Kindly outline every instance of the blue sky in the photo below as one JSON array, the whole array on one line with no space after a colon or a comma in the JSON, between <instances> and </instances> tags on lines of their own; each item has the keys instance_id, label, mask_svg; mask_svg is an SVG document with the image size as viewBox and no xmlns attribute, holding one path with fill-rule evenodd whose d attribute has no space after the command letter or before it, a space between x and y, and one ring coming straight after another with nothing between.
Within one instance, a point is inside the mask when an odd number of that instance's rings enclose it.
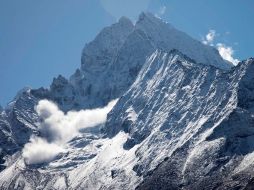
<instances>
[{"instance_id":1,"label":"blue sky","mask_svg":"<svg viewBox=\"0 0 254 190\"><path fill-rule=\"evenodd\" d=\"M254 0L77 0L73 1L67 0L0 0L0 104L4 105L11 100L20 89L26 86L37 88L42 86L49 87L53 77L59 74L69 77L80 65L80 57L82 49L87 42L91 41L102 28L113 23L122 15L130 17L134 22L141 11L148 11L156 14L176 27L197 39L221 49L226 54L240 60L245 59L254 55L254 38L253 34L254 4Z\"/></svg>"}]
</instances>

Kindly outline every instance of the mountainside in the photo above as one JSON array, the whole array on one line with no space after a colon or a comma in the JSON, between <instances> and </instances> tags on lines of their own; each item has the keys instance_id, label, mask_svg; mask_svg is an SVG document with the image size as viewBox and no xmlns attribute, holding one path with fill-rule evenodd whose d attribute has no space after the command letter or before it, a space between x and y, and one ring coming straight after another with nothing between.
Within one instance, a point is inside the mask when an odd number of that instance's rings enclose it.
<instances>
[{"instance_id":1,"label":"mountainside","mask_svg":"<svg viewBox=\"0 0 254 190\"><path fill-rule=\"evenodd\" d=\"M144 180L138 189L200 189L204 188L208 189L221 188L229 189L244 187L253 176L252 168L253 138L254 131L253 124L253 86L252 81L254 77L253 73L254 63L252 59L242 63L230 71L225 72L210 66L195 63L179 53L172 52L168 53L155 52L142 69L137 79L130 89L119 101L108 117L105 129L106 134L113 137L120 131L125 131L128 135L128 139L123 144L123 148L127 150L136 149L135 154L138 161L133 168L138 176L142 176Z\"/></svg>"},{"instance_id":2,"label":"mountainside","mask_svg":"<svg viewBox=\"0 0 254 190\"><path fill-rule=\"evenodd\" d=\"M254 59L249 59L241 62L235 67L230 63L222 59L216 49L201 43L149 13L142 13L135 25L129 19L122 17L117 23L102 30L95 39L84 47L81 60L81 67L68 80L62 76L55 77L49 89L22 89L15 98L0 114L0 165L0 189L242 189L254 187L254 82ZM55 156L47 161L30 163L25 159L23 146L34 142L36 137L46 140L41 142L49 146L54 145ZM87 125L82 119L83 115L77 115L86 113L91 124L95 116L91 115L94 108L105 107L98 109L94 109L100 118L103 113L99 111L106 109L108 114L105 122L78 129L73 132L66 125L67 136L65 141L58 144L49 135L56 134L58 125L63 127L62 122L69 124L77 125L81 121L81 125ZM37 105L44 98L55 102L63 112L50 104L50 109L39 114ZM106 106L110 100L118 99L112 110ZM50 122L57 124L50 134ZM49 131L42 131L43 126ZM64 140L60 133L59 140ZM69 137L70 132L75 135Z\"/></svg>"}]
</instances>

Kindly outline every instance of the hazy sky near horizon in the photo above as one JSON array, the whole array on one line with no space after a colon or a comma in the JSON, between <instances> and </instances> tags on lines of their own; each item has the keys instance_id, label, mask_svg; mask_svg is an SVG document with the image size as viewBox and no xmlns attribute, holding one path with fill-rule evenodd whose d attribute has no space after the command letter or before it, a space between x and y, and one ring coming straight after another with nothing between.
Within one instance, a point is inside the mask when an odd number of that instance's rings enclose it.
<instances>
[{"instance_id":1,"label":"hazy sky near horizon","mask_svg":"<svg viewBox=\"0 0 254 190\"><path fill-rule=\"evenodd\" d=\"M228 49L233 57L240 60L254 56L254 37L253 33L254 5L254 0L145 0L77 0L73 1L65 0L0 0L0 104L4 105L13 99L18 90L26 86L37 88L42 86L47 87L51 84L52 78L60 74L68 78L80 65L80 58L82 49L84 45L93 39L103 27L107 26L117 21L120 16L126 16L130 18L135 22L142 11L148 11L153 13L170 23L177 28L189 34L194 38L214 46L221 44Z\"/></svg>"}]
</instances>

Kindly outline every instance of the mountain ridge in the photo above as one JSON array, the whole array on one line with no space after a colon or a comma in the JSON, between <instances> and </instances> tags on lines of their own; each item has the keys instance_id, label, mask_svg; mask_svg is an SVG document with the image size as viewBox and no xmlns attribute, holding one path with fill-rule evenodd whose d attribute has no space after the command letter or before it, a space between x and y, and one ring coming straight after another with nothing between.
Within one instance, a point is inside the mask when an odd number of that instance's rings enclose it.
<instances>
[{"instance_id":1,"label":"mountain ridge","mask_svg":"<svg viewBox=\"0 0 254 190\"><path fill-rule=\"evenodd\" d=\"M222 59L217 50L210 46L205 45L191 38L184 33L177 30L165 22L149 13L142 13L135 25L126 17L120 18L118 22L102 30L91 43L88 43L83 50L81 62L81 69L77 70L70 78L68 83L59 84L60 92L61 93L57 93L54 88L55 85L54 80L50 89L52 100L56 101L63 110L90 108L106 105L111 100L116 98L125 91L134 80L146 59L149 55L157 49L168 51L173 49L177 49L198 62L205 64L210 64L223 69L228 69L233 66ZM116 86L110 86L110 89L103 89L103 86L107 86L107 83L112 83ZM127 86L125 81L118 83L122 78L129 79ZM119 76L115 73L121 69L123 77ZM128 59L125 54L125 49L130 50ZM128 62L127 66L122 60ZM154 34L153 28L157 28ZM105 84L101 85L103 79ZM94 96L99 96L95 100ZM130 62L136 62L131 65ZM63 92L67 89L67 93ZM140 47L135 49L138 45Z\"/></svg>"}]
</instances>

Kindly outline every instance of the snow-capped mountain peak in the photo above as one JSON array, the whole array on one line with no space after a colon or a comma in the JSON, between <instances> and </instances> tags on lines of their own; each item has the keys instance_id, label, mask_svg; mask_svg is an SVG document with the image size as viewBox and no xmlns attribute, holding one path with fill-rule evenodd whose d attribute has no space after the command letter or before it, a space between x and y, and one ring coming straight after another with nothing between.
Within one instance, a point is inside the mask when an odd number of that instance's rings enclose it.
<instances>
[{"instance_id":1,"label":"snow-capped mountain peak","mask_svg":"<svg viewBox=\"0 0 254 190\"><path fill-rule=\"evenodd\" d=\"M138 73L142 67L147 57L153 52L158 49L167 52L174 49L178 50L198 63L215 66L215 67L228 70L233 65L222 59L217 50L212 47L205 45L198 41L193 39L183 32L179 31L169 24L156 17L150 13L142 13L135 25L126 17L121 17L117 23L105 28L98 34L94 40L86 45L83 50L81 62L81 69L76 71L70 78L70 82L65 84L66 90L63 88L60 94L56 96L52 92L52 99L58 103L62 109L68 110L102 106L106 105L111 100L117 98L123 94L134 81Z\"/></svg>"},{"instance_id":2,"label":"snow-capped mountain peak","mask_svg":"<svg viewBox=\"0 0 254 190\"><path fill-rule=\"evenodd\" d=\"M81 67L68 79L60 75L54 78L50 88L28 89L21 91L7 109L0 113L0 189L147 189L204 189L242 189L248 186L253 188L254 150L254 118L253 114L254 110L254 59L245 60L235 67L221 58L217 50L194 39L153 15L149 13L142 13L135 25L126 17L120 18L118 22L103 29L92 42L86 44L82 52ZM106 105L114 99L119 99L112 104ZM33 143L37 143L34 150L30 147Z\"/></svg>"}]
</instances>

